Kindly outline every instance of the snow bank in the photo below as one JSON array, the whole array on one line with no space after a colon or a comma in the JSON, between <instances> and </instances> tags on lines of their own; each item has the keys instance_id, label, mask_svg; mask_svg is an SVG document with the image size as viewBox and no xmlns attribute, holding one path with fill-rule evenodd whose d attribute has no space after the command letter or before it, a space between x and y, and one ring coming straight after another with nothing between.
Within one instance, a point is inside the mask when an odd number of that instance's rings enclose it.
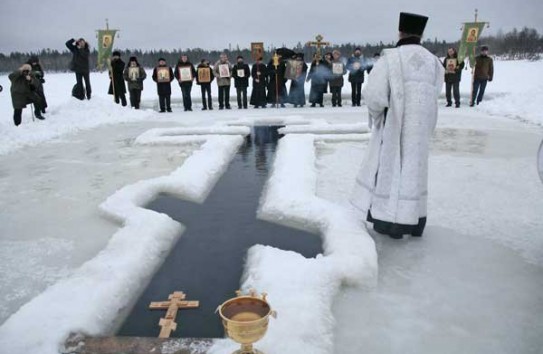
<instances>
[{"instance_id":1,"label":"snow bank","mask_svg":"<svg viewBox=\"0 0 543 354\"><path fill-rule=\"evenodd\" d=\"M261 199L258 215L262 219L318 232L323 239L324 254L312 259L307 259L297 253L260 245L253 246L249 251L242 288L247 289L251 288L267 292L271 307L278 312L278 318L271 320L267 336L256 346L267 353L301 353L324 354L333 352L333 331L334 321L331 310L333 301L341 285L346 283L371 286L375 284L377 269L377 257L374 242L366 231L363 223L351 210L317 197L316 192L317 177L316 172L316 152L315 143L321 137L308 135L288 135L281 139L275 160L272 174L267 183L265 194ZM216 342L210 353L226 353L236 348L229 340Z\"/></svg>"},{"instance_id":2,"label":"snow bank","mask_svg":"<svg viewBox=\"0 0 543 354\"><path fill-rule=\"evenodd\" d=\"M0 327L0 348L7 353L31 353L54 354L72 331L92 335L105 334L116 326L132 301L141 292L173 246L182 230L181 225L167 216L141 207L162 192L174 193L192 200L203 200L212 186L220 176L243 141L242 135L222 136L213 136L180 167L170 175L143 181L122 188L101 205L102 212L123 223L123 227L113 235L106 248L67 278L60 281L22 307Z\"/></svg>"}]
</instances>

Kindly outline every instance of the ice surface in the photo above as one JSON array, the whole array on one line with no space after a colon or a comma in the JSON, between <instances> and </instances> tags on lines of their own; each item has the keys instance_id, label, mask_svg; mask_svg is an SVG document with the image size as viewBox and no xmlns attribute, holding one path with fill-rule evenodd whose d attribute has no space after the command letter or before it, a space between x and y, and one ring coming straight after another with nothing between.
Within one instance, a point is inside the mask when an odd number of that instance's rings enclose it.
<instances>
[{"instance_id":1,"label":"ice surface","mask_svg":"<svg viewBox=\"0 0 543 354\"><path fill-rule=\"evenodd\" d=\"M96 255L106 244L119 225L102 218L97 206L116 190L128 183L169 173L185 159L198 146L189 146L181 148L150 147L133 144L134 136L157 124L126 124L119 130L113 130L109 127L98 128L55 143L28 148L17 153L4 156L0 165L0 258L0 324L19 307L57 280L69 274L83 263Z\"/></svg>"},{"instance_id":2,"label":"ice surface","mask_svg":"<svg viewBox=\"0 0 543 354\"><path fill-rule=\"evenodd\" d=\"M336 301L333 312L337 321L334 353L460 353L540 353L543 346L543 298L541 294L543 287L543 186L537 178L535 155L541 133L513 129L501 130L453 128L439 128L434 139L430 161L428 226L423 239L395 241L371 231L377 245L379 260L379 280L376 289L345 288ZM319 162L319 194L345 204L355 175L350 167L359 163L365 146L357 143L322 144ZM478 117L478 125L492 126L491 119ZM346 181L338 185L339 175Z\"/></svg>"}]
</instances>

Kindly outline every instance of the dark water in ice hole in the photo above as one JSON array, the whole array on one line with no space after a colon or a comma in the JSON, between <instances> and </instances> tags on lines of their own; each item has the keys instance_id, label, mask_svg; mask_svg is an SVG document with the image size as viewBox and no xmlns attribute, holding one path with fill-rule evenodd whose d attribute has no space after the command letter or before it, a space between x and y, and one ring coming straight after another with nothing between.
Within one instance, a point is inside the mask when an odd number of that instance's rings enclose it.
<instances>
[{"instance_id":1,"label":"dark water in ice hole","mask_svg":"<svg viewBox=\"0 0 543 354\"><path fill-rule=\"evenodd\" d=\"M177 330L172 333L172 337L215 338L224 336L222 325L215 311L218 305L235 295L235 291L239 288L247 251L252 245L261 244L297 252L308 258L323 252L320 236L256 219L256 213L260 196L269 173L279 138L278 127L256 126L202 205L188 202L166 195L160 195L148 208L168 215L186 226L185 231L134 307L117 335L156 337L159 332L158 321L167 311L151 311L147 309L150 302L167 300L169 294L175 291L184 291L188 300L200 300L200 308L181 310L177 317ZM263 292L267 289L256 289Z\"/></svg>"}]
</instances>

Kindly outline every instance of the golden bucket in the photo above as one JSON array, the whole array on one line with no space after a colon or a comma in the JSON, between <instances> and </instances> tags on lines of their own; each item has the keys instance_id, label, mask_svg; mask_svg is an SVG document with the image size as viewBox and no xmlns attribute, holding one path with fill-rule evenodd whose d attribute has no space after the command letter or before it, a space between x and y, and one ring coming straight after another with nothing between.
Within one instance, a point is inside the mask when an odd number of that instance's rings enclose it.
<instances>
[{"instance_id":1,"label":"golden bucket","mask_svg":"<svg viewBox=\"0 0 543 354\"><path fill-rule=\"evenodd\" d=\"M266 299L266 295L264 292L261 296L257 296L255 291L251 291L249 295L243 295L238 291L237 296L224 302L218 309L227 336L236 342L241 344L241 349L234 352L233 354L264 354L260 351L253 348L253 344L264 337L267 330L270 316L276 317L276 313L271 308Z\"/></svg>"}]
</instances>

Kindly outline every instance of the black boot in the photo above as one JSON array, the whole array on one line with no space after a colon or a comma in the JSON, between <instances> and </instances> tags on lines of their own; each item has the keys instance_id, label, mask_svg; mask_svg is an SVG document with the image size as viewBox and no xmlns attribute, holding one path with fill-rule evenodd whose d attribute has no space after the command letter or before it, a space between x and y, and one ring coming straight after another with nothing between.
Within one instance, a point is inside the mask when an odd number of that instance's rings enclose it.
<instances>
[{"instance_id":1,"label":"black boot","mask_svg":"<svg viewBox=\"0 0 543 354\"><path fill-rule=\"evenodd\" d=\"M35 117L40 120L45 120L45 118L41 113L41 109L35 109Z\"/></svg>"}]
</instances>

